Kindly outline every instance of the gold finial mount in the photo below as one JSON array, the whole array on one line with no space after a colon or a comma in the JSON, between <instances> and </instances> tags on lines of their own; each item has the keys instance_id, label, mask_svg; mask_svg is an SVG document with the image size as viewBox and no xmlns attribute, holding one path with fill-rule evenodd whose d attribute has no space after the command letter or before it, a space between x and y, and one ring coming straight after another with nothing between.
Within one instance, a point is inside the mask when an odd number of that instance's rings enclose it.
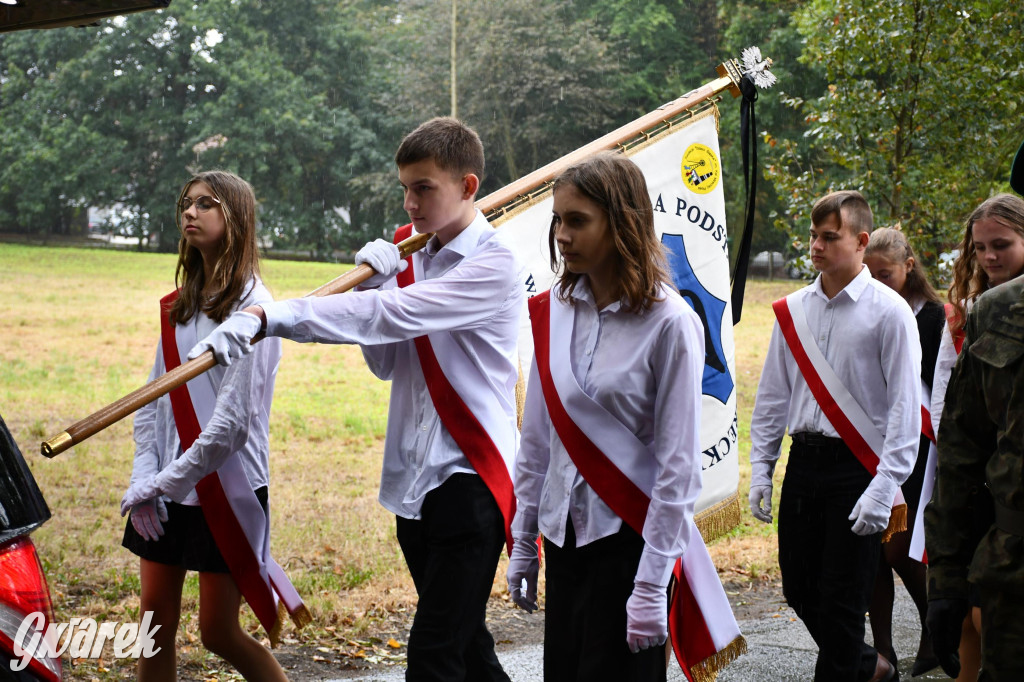
<instances>
[{"instance_id":1,"label":"gold finial mount","mask_svg":"<svg viewBox=\"0 0 1024 682\"><path fill-rule=\"evenodd\" d=\"M41 444L41 454L49 458L52 458L66 450L74 444L71 436L66 430L56 436L46 441Z\"/></svg>"}]
</instances>

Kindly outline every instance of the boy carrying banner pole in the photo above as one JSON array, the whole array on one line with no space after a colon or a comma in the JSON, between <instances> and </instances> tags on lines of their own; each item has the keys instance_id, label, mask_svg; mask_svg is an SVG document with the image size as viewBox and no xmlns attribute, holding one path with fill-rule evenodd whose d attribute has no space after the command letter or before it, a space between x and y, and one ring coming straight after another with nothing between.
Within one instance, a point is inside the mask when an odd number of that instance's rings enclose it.
<instances>
[{"instance_id":1,"label":"boy carrying banner pole","mask_svg":"<svg viewBox=\"0 0 1024 682\"><path fill-rule=\"evenodd\" d=\"M515 508L510 469L517 445L515 386L518 372L516 340L523 303L522 267L500 232L494 230L473 204L484 169L483 149L476 132L453 118L434 118L407 135L395 156L411 225L398 229L397 242L413 232L434 234L425 248L403 261L396 246L381 239L368 244L356 255L356 264L367 262L378 274L363 283L371 288L340 295L284 301L238 312L194 348L191 357L211 348L221 364L250 351L258 332L304 342L360 344L371 371L392 384L379 500L396 515L398 539L418 592L418 604L409 639L407 680L472 680L508 682L485 624L485 609L503 544L511 545L510 526Z\"/></svg>"},{"instance_id":2,"label":"boy carrying banner pole","mask_svg":"<svg viewBox=\"0 0 1024 682\"><path fill-rule=\"evenodd\" d=\"M869 204L857 191L840 191L819 198L811 211L810 254L819 277L809 286L773 304L777 317L758 389L751 424L751 511L756 518L771 523L772 476L786 430L793 440L785 475L779 514L779 559L785 596L819 647L814 679L821 682L893 680L897 670L864 641L865 619L881 550L882 532L899 513L900 486L910 474L916 458L921 425L919 388L920 344L915 318L907 302L895 292L874 280L862 262L873 220Z\"/></svg>"}]
</instances>

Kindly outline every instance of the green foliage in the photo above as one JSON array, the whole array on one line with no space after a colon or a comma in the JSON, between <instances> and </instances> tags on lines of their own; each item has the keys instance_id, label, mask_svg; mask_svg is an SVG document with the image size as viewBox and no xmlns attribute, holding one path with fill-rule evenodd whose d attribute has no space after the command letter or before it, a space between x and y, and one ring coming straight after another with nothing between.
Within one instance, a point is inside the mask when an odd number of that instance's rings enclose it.
<instances>
[{"instance_id":1,"label":"green foliage","mask_svg":"<svg viewBox=\"0 0 1024 682\"><path fill-rule=\"evenodd\" d=\"M779 89L805 97L825 87L824 80L811 69L800 63L799 58L804 41L790 20L791 13L802 4L797 0L758 0L738 3L730 7L728 21L723 31L721 60L740 56L744 48L754 45L759 46L763 55L773 60L772 71L780 81L772 90L761 92L755 105L757 133L754 143L758 145L759 166L765 166L769 148L777 143L777 138L802 135L803 127L799 115L780 98ZM720 143L726 170L724 176L726 206L734 238L738 237L746 196L743 182L740 140L740 103L727 97L721 106L722 114ZM758 178L752 247L752 255L765 250L796 253L791 247L789 235L775 220L786 206L779 198L776 186L771 176Z\"/></svg>"},{"instance_id":2,"label":"green foliage","mask_svg":"<svg viewBox=\"0 0 1024 682\"><path fill-rule=\"evenodd\" d=\"M0 122L6 137L0 152L0 231L52 235L84 231L86 208L122 204L129 218L121 231L140 236L155 235L166 251L177 243L172 204L182 182L195 170L223 166L250 179L260 200L261 231L277 248L326 259L386 234L406 219L391 157L403 134L428 117L451 113L452 8L457 9L455 48L457 114L481 132L489 168L480 194L486 194L711 79L715 65L754 44L773 60L780 84L758 98L758 141L766 182L759 183L754 251L800 248L812 200L831 188L858 187L869 197L881 225L901 221L927 259L950 244L966 211L1001 185L1012 152L1024 133L1012 94L1024 87L1019 42L1023 11L1016 3L931 1L719 0L310 0L296 4L248 0L210 0L101 22L99 26L0 35ZM726 96L720 107L728 223L738 229L745 199L739 145L739 102Z\"/></svg>"},{"instance_id":3,"label":"green foliage","mask_svg":"<svg viewBox=\"0 0 1024 682\"><path fill-rule=\"evenodd\" d=\"M787 207L779 220L796 238L805 235L809 211L814 198L831 189L854 188L862 191L874 207L878 224L902 223L923 257L930 259L957 239L961 217L1000 186L1022 132L1013 94L1024 85L1019 43L1024 14L1018 4L989 1L968 3L922 0L894 3L878 0L813 1L803 6L793 17L805 42L801 62L825 75L828 85L812 95L793 93L784 82L782 100L801 114L805 127L803 134L775 140L768 172Z\"/></svg>"}]
</instances>

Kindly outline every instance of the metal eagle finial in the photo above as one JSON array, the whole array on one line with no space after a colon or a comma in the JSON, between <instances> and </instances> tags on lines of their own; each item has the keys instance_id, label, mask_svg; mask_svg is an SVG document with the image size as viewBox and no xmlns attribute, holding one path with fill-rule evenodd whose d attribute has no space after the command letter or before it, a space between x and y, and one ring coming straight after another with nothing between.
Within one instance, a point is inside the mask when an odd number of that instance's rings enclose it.
<instances>
[{"instance_id":1,"label":"metal eagle finial","mask_svg":"<svg viewBox=\"0 0 1024 682\"><path fill-rule=\"evenodd\" d=\"M770 72L770 68L773 62L770 58L762 58L761 52L758 46L751 46L742 51L741 62L741 72L745 75L749 75L754 84L758 87L764 89L769 88L777 82L776 76Z\"/></svg>"}]
</instances>

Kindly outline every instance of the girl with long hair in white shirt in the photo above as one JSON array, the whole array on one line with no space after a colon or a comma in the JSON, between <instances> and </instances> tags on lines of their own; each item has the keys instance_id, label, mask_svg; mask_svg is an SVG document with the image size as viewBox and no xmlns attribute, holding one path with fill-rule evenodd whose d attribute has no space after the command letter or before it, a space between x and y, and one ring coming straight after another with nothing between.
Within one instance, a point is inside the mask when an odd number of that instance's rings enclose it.
<instances>
[{"instance_id":1,"label":"girl with long hair in white shirt","mask_svg":"<svg viewBox=\"0 0 1024 682\"><path fill-rule=\"evenodd\" d=\"M958 256L954 262L952 283L948 293L947 322L942 334L933 382L931 412L940 463L942 458L940 423L948 382L962 342L967 313L977 298L987 290L1024 274L1024 199L1005 193L991 197L979 205L967 218ZM981 616L977 595L971 594L971 611L963 622L959 650L961 667L958 682L973 681L977 679L981 664ZM970 521L975 527L975 534L980 538L991 523L991 502L986 490L978 489L975 507L977 511Z\"/></svg>"},{"instance_id":2,"label":"girl with long hair in white shirt","mask_svg":"<svg viewBox=\"0 0 1024 682\"><path fill-rule=\"evenodd\" d=\"M239 616L242 594L216 541L195 486L216 470L226 495L246 497L250 513L264 518L237 518L244 529L254 522L266 531L269 472L269 413L281 351L279 339L260 342L252 354L226 367L217 367L189 382L185 403L167 394L139 410L134 421L135 455L131 483L122 503L122 514L130 513L122 544L140 558L141 595L140 614L151 613L155 654L138 660L138 680L176 680L176 636L180 617L183 580L188 570L199 571L199 623L203 646L230 662L248 680L280 681L288 679L269 650L240 627ZM272 300L260 279L253 189L245 180L225 171L202 171L185 184L175 208L181 234L176 279L178 290L161 301L162 332L150 381L168 371L169 356L182 363L189 348L239 307ZM194 407L196 415L213 412L190 447L181 447L189 432L177 419ZM233 492L223 465L231 458L240 491Z\"/></svg>"},{"instance_id":3,"label":"girl with long hair in white shirt","mask_svg":"<svg viewBox=\"0 0 1024 682\"><path fill-rule=\"evenodd\" d=\"M546 593L544 676L546 680L665 680L668 585L674 561L684 553L701 484L699 432L704 336L700 319L672 286L654 227L651 201L641 169L620 154L603 153L572 166L555 179L552 221L549 236L553 266L560 275L551 290L530 300L536 350L524 411L522 443L515 464L515 488L518 505L513 527L514 543L507 576L512 600L529 612L536 608L539 567L537 537L544 534ZM640 512L627 511L637 501Z\"/></svg>"}]
</instances>

